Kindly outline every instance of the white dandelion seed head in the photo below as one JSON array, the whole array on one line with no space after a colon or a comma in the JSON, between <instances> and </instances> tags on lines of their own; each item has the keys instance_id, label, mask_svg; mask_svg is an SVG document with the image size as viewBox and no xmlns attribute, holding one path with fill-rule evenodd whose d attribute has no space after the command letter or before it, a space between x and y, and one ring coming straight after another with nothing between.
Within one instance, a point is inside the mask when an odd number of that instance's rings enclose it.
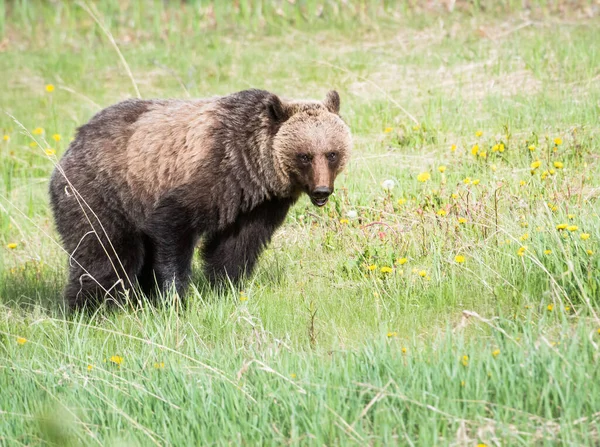
<instances>
[{"instance_id":1,"label":"white dandelion seed head","mask_svg":"<svg viewBox=\"0 0 600 447\"><path fill-rule=\"evenodd\" d=\"M384 190L389 191L390 191L394 188L395 184L394 180L390 179L389 179L382 181L382 186Z\"/></svg>"}]
</instances>

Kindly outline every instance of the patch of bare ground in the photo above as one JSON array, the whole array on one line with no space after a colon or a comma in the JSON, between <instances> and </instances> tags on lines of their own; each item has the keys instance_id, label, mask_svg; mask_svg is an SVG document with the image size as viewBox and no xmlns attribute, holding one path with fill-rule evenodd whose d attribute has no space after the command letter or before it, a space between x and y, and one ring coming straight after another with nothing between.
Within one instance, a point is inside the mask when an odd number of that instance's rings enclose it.
<instances>
[{"instance_id":1,"label":"patch of bare ground","mask_svg":"<svg viewBox=\"0 0 600 447\"><path fill-rule=\"evenodd\" d=\"M423 92L441 89L445 95L452 97L461 97L467 95L470 100L479 100L489 95L498 95L508 97L521 94L533 95L541 91L542 84L525 65L520 61L514 69L508 72L495 74L491 72L499 59L495 56L486 61L452 66L442 65L436 69L389 63L379 65L377 71L373 71L362 79L354 82L349 86L349 91L359 97L366 99L384 99L389 92L401 97L410 97L412 101L419 101L426 97Z\"/></svg>"}]
</instances>

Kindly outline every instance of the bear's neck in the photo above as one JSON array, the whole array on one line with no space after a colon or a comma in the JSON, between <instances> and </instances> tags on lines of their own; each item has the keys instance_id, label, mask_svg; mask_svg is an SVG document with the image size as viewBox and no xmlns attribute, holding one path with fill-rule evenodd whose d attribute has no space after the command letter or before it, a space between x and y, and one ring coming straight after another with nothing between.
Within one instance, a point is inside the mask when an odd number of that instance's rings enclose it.
<instances>
[{"instance_id":1,"label":"bear's neck","mask_svg":"<svg viewBox=\"0 0 600 447\"><path fill-rule=\"evenodd\" d=\"M261 201L276 198L282 199L297 197L292 187L290 180L286 177L284 168L275 156L273 149L273 131L270 127L270 123L262 117L258 115L244 126L233 128L229 126L226 146L231 166L230 175L234 176L236 181L242 188L254 207Z\"/></svg>"}]
</instances>

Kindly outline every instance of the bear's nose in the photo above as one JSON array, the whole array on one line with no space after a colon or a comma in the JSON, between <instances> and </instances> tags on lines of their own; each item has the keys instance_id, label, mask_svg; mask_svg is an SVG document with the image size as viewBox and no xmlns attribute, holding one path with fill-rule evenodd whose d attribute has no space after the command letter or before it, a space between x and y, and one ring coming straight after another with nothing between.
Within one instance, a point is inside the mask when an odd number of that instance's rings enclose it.
<instances>
[{"instance_id":1,"label":"bear's nose","mask_svg":"<svg viewBox=\"0 0 600 447\"><path fill-rule=\"evenodd\" d=\"M331 193L331 189L325 186L322 186L315 188L312 193L311 196L316 199L324 199L328 198Z\"/></svg>"},{"instance_id":2,"label":"bear's nose","mask_svg":"<svg viewBox=\"0 0 600 447\"><path fill-rule=\"evenodd\" d=\"M314 189L310 195L311 200L313 204L320 207L324 206L328 202L328 198L332 191L331 189L325 186L321 186Z\"/></svg>"}]
</instances>

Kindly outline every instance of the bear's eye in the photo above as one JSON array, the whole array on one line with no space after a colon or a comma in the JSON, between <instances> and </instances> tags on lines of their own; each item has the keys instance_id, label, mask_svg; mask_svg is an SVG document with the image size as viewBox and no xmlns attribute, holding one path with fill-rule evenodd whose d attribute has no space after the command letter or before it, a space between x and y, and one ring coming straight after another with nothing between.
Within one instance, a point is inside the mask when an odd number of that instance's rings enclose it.
<instances>
[{"instance_id":1,"label":"bear's eye","mask_svg":"<svg viewBox=\"0 0 600 447\"><path fill-rule=\"evenodd\" d=\"M338 156L339 155L335 152L330 152L326 154L326 156L329 162L334 162L337 160Z\"/></svg>"},{"instance_id":2,"label":"bear's eye","mask_svg":"<svg viewBox=\"0 0 600 447\"><path fill-rule=\"evenodd\" d=\"M312 159L312 157L308 154L298 154L298 159L301 163L306 164L310 163Z\"/></svg>"}]
</instances>

